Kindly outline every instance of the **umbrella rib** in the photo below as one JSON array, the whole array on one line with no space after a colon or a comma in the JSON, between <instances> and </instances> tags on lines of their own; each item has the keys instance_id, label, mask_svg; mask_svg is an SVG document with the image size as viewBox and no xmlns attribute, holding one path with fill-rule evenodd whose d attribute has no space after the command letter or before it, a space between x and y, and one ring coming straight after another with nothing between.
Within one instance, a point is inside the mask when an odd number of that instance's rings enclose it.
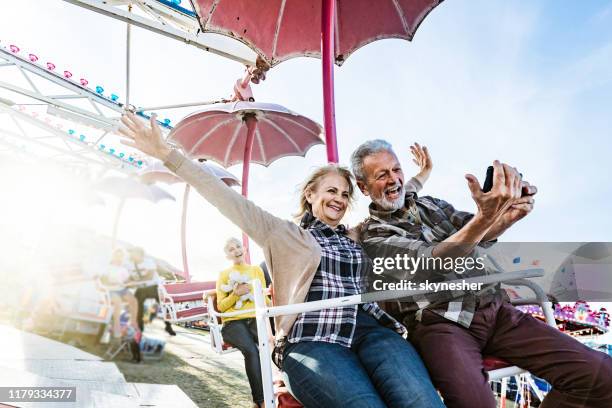
<instances>
[{"instance_id":1,"label":"umbrella rib","mask_svg":"<svg viewBox=\"0 0 612 408\"><path fill-rule=\"evenodd\" d=\"M398 0L391 0L396 9L398 15L401 21L405 31L406 35L410 36L410 28L405 15L402 8L401 7L398 3Z\"/></svg>"},{"instance_id":2,"label":"umbrella rib","mask_svg":"<svg viewBox=\"0 0 612 408\"><path fill-rule=\"evenodd\" d=\"M294 140L289 136L285 130L272 121L267 119L268 118L263 118L264 122L265 121L273 127L278 131L295 147L296 151L300 152L301 154L301 150L300 148Z\"/></svg>"},{"instance_id":3,"label":"umbrella rib","mask_svg":"<svg viewBox=\"0 0 612 408\"><path fill-rule=\"evenodd\" d=\"M208 16L206 20L206 26L212 17L212 15L216 9L221 0L214 0L214 1L208 14Z\"/></svg>"},{"instance_id":4,"label":"umbrella rib","mask_svg":"<svg viewBox=\"0 0 612 408\"><path fill-rule=\"evenodd\" d=\"M340 32L339 17L338 2L337 0L333 0L336 4L335 3L334 24L334 48L336 49L332 50L332 51L334 55L333 60L336 61L336 54L339 53L340 47Z\"/></svg>"},{"instance_id":5,"label":"umbrella rib","mask_svg":"<svg viewBox=\"0 0 612 408\"><path fill-rule=\"evenodd\" d=\"M229 158L230 153L233 146L234 145L240 131L241 130L242 122L238 122L231 139L227 147L227 148L223 163L227 166L227 165ZM245 149L246 147L246 142L245 144Z\"/></svg>"},{"instance_id":6,"label":"umbrella rib","mask_svg":"<svg viewBox=\"0 0 612 408\"><path fill-rule=\"evenodd\" d=\"M212 128L206 133L203 136L190 150L189 152L190 156L210 135L220 127L234 120L234 118L232 117L216 125Z\"/></svg>"},{"instance_id":7,"label":"umbrella rib","mask_svg":"<svg viewBox=\"0 0 612 408\"><path fill-rule=\"evenodd\" d=\"M261 154L262 160L265 164L267 161L267 159L263 145L263 140L262 142L261 134L258 127L256 128L256 132L255 134L257 139Z\"/></svg>"},{"instance_id":8,"label":"umbrella rib","mask_svg":"<svg viewBox=\"0 0 612 408\"><path fill-rule=\"evenodd\" d=\"M174 134L192 126L197 123L197 119L192 121L189 120L193 117L197 117L198 113L196 113L185 118L178 123L172 130L168 137L172 139ZM224 116L228 114L225 112L215 112L208 116L207 115L207 119L211 119L215 118L219 116Z\"/></svg>"},{"instance_id":9,"label":"umbrella rib","mask_svg":"<svg viewBox=\"0 0 612 408\"><path fill-rule=\"evenodd\" d=\"M291 119L283 116L280 116L278 117L288 121L300 127L319 139L320 139L321 132L317 133L315 132L311 129L298 122Z\"/></svg>"},{"instance_id":10,"label":"umbrella rib","mask_svg":"<svg viewBox=\"0 0 612 408\"><path fill-rule=\"evenodd\" d=\"M280 28L284 14L286 4L286 0L282 0L279 13L277 20L275 29L273 45L272 54L272 59L274 59L276 55L276 51L278 39Z\"/></svg>"}]
</instances>

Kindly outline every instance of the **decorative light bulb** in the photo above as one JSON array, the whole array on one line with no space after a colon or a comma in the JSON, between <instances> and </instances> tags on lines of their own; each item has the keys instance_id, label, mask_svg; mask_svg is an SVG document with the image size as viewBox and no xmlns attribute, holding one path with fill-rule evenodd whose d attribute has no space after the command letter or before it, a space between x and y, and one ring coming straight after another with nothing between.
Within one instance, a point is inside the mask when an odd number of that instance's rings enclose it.
<instances>
[{"instance_id":1,"label":"decorative light bulb","mask_svg":"<svg viewBox=\"0 0 612 408\"><path fill-rule=\"evenodd\" d=\"M14 53L18 53L20 51L19 47L18 47L15 45L10 45L9 47L11 52Z\"/></svg>"},{"instance_id":2,"label":"decorative light bulb","mask_svg":"<svg viewBox=\"0 0 612 408\"><path fill-rule=\"evenodd\" d=\"M47 69L52 71L55 70L56 67L54 63L50 62L47 62Z\"/></svg>"},{"instance_id":3,"label":"decorative light bulb","mask_svg":"<svg viewBox=\"0 0 612 408\"><path fill-rule=\"evenodd\" d=\"M31 54L31 52L28 56L30 61L34 63L34 62L38 61L38 57L34 54Z\"/></svg>"},{"instance_id":4,"label":"decorative light bulb","mask_svg":"<svg viewBox=\"0 0 612 408\"><path fill-rule=\"evenodd\" d=\"M96 93L101 94L103 94L104 90L104 88L103 87L98 85L95 89Z\"/></svg>"}]
</instances>

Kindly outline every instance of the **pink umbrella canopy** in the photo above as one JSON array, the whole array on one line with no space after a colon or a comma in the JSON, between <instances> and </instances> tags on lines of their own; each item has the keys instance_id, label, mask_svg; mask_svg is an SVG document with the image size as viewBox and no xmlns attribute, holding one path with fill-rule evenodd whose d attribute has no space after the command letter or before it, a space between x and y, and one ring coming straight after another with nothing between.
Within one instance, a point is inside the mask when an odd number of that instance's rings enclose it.
<instances>
[{"instance_id":1,"label":"pink umbrella canopy","mask_svg":"<svg viewBox=\"0 0 612 408\"><path fill-rule=\"evenodd\" d=\"M160 162L156 162L143 170L140 174L140 178L143 182L148 183L160 182L168 184L174 184L184 181L169 170ZM203 167L210 169L214 175L220 179L227 185L231 187L240 186L240 182L238 178L225 169L212 163L198 163Z\"/></svg>"},{"instance_id":2,"label":"pink umbrella canopy","mask_svg":"<svg viewBox=\"0 0 612 408\"><path fill-rule=\"evenodd\" d=\"M254 133L250 161L265 166L282 157L291 156L304 156L312 146L323 143L321 126L310 119L295 113L279 105L267 103L237 101L231 103L212 105L202 111L190 115L177 124L170 134L169 139L181 145L187 155L212 160L226 167L244 162L244 156L247 145L248 128L245 124L252 117L257 123Z\"/></svg>"},{"instance_id":3,"label":"pink umbrella canopy","mask_svg":"<svg viewBox=\"0 0 612 408\"><path fill-rule=\"evenodd\" d=\"M117 236L120 217L124 206L127 199L137 199L146 200L155 203L165 199L175 201L174 196L162 189L156 186L146 184L134 179L125 177L114 177L110 176L103 179L97 182L92 186L95 190L113 195L121 199L116 211L112 235L112 244L114 248L117 241Z\"/></svg>"},{"instance_id":4,"label":"pink umbrella canopy","mask_svg":"<svg viewBox=\"0 0 612 408\"><path fill-rule=\"evenodd\" d=\"M339 162L335 122L334 81L333 64L341 65L355 50L374 41L387 38L399 38L411 40L423 19L444 0L256 0L192 0L203 31L217 33L235 38L250 47L272 66L290 58L302 56L321 57L322 63L324 120L327 156L329 162Z\"/></svg>"},{"instance_id":5,"label":"pink umbrella canopy","mask_svg":"<svg viewBox=\"0 0 612 408\"><path fill-rule=\"evenodd\" d=\"M162 182L168 184L174 184L184 181L165 167L162 162L157 161L143 170L140 175L140 179L146 183ZM181 247L183 262L183 275L188 283L191 279L189 268L187 253L186 225L187 223L187 207L190 188L189 184L185 184L182 213L181 218ZM228 187L240 186L240 181L231 173L225 169L212 163L199 163L200 166L211 170L213 174L223 181Z\"/></svg>"},{"instance_id":6,"label":"pink umbrella canopy","mask_svg":"<svg viewBox=\"0 0 612 408\"><path fill-rule=\"evenodd\" d=\"M190 115L177 124L168 137L182 146L187 155L213 160L226 167L239 163L243 163L242 182L242 194L247 198L249 167L251 161L267 166L279 158L289 156L304 156L311 146L323 143L321 126L307 118L276 104L238 101L230 103L211 105L204 110ZM246 251L245 260L250 263L248 238L243 232L243 243Z\"/></svg>"},{"instance_id":7,"label":"pink umbrella canopy","mask_svg":"<svg viewBox=\"0 0 612 408\"><path fill-rule=\"evenodd\" d=\"M249 46L272 66L291 58L302 56L321 57L321 31L324 0L257 0L195 0L194 5L204 31L217 33L233 37ZM388 38L412 39L421 22L443 0L335 0L336 18L334 33L335 39L335 64L340 65L355 51L361 47L377 40Z\"/></svg>"},{"instance_id":8,"label":"pink umbrella canopy","mask_svg":"<svg viewBox=\"0 0 612 408\"><path fill-rule=\"evenodd\" d=\"M108 177L99 181L92 187L96 190L114 195L122 199L140 199L150 201L156 203L164 199L175 201L174 196L157 186L145 184L131 178L123 177Z\"/></svg>"}]
</instances>

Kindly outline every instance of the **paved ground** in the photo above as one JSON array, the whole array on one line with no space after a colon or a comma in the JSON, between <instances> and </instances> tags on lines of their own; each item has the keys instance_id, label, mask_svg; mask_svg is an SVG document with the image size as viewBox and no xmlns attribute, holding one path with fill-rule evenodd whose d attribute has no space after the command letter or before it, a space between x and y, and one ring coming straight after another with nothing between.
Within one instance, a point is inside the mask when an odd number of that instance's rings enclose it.
<instances>
[{"instance_id":1,"label":"paved ground","mask_svg":"<svg viewBox=\"0 0 612 408\"><path fill-rule=\"evenodd\" d=\"M160 321L156 321L145 327L144 335L163 339L167 342L164 357L159 361L146 361L139 364L130 363L125 356L117 357L116 363L128 382L138 382L164 384L176 384L200 407L204 408L215 407L251 407L250 391L244 368L243 356L238 352L220 355L213 351L209 342L209 334L205 331L186 329L174 326L178 336L173 337L166 334Z\"/></svg>"},{"instance_id":2,"label":"paved ground","mask_svg":"<svg viewBox=\"0 0 612 408\"><path fill-rule=\"evenodd\" d=\"M101 345L86 347L86 351L45 337L22 331L8 325L0 324L0 382L3 386L26 387L76 387L74 394L76 398L75 402L52 403L55 407L78 408L98 408L117 407L128 408L151 407L163 408L188 407L197 408L196 404L174 383L166 384L146 383L136 378L132 381L126 379L114 362L105 362L99 357L105 350ZM36 402L14 402L13 405L25 408L41 406ZM163 365L163 360L158 363Z\"/></svg>"}]
</instances>

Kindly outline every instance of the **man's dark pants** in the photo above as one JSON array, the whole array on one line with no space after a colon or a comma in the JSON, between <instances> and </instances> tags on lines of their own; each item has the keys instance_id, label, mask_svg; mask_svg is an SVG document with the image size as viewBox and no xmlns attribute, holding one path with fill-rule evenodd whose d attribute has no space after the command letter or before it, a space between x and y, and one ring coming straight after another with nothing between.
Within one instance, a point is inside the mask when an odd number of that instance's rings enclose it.
<instances>
[{"instance_id":1,"label":"man's dark pants","mask_svg":"<svg viewBox=\"0 0 612 408\"><path fill-rule=\"evenodd\" d=\"M145 300L150 298L154 299L159 303L158 286L154 285L136 289L135 296L137 300L138 306L137 321L141 331L145 330L144 329L144 324L143 320L144 314L144 304Z\"/></svg>"},{"instance_id":2,"label":"man's dark pants","mask_svg":"<svg viewBox=\"0 0 612 408\"><path fill-rule=\"evenodd\" d=\"M604 353L588 348L573 338L518 310L505 300L498 299L479 307L469 329L454 323L427 310L423 312L421 321L411 333L411 339L426 364L434 384L442 394L446 405L450 408L488 408L496 405L483 365L483 355L496 357L520 367L549 382L553 388L540 406L541 408L612 407L612 358Z\"/></svg>"},{"instance_id":3,"label":"man's dark pants","mask_svg":"<svg viewBox=\"0 0 612 408\"><path fill-rule=\"evenodd\" d=\"M154 299L159 303L158 285L153 285L151 286L143 287L136 289L135 294L138 303L137 320L140 330L144 332L144 304L146 299ZM169 321L164 321L165 329L169 334L174 332Z\"/></svg>"}]
</instances>

